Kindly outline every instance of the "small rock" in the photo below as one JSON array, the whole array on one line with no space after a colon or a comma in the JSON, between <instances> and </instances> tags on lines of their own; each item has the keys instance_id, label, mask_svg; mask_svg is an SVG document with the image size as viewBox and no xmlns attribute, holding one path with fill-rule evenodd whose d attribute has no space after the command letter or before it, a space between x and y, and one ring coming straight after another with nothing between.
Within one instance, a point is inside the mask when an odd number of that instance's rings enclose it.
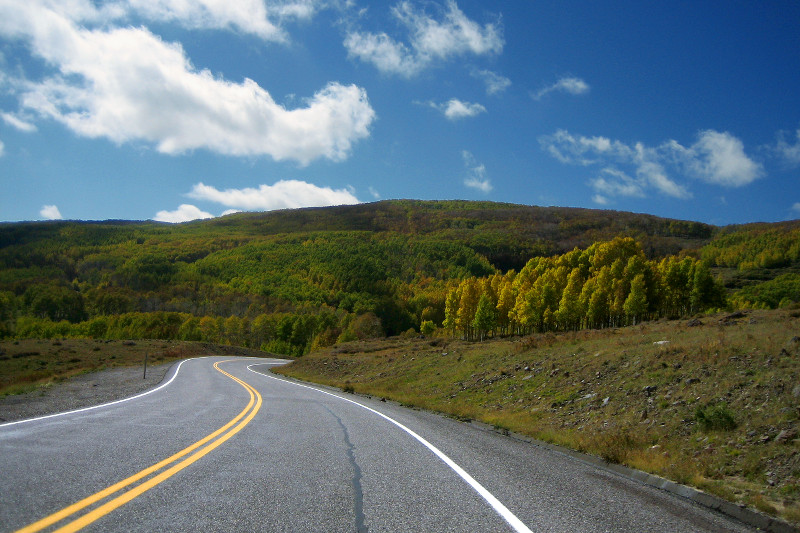
<instances>
[{"instance_id":1,"label":"small rock","mask_svg":"<svg viewBox=\"0 0 800 533\"><path fill-rule=\"evenodd\" d=\"M797 431L794 429L788 429L780 432L775 439L775 441L781 443L786 444L795 439L797 435Z\"/></svg>"},{"instance_id":2,"label":"small rock","mask_svg":"<svg viewBox=\"0 0 800 533\"><path fill-rule=\"evenodd\" d=\"M669 341L667 340L659 340L661 341L657 341L653 342L654 345L663 346L669 343Z\"/></svg>"},{"instance_id":3,"label":"small rock","mask_svg":"<svg viewBox=\"0 0 800 533\"><path fill-rule=\"evenodd\" d=\"M648 396L652 395L651 394L657 390L657 386L653 385L649 385L651 386L646 386L642 389L644 393Z\"/></svg>"},{"instance_id":4,"label":"small rock","mask_svg":"<svg viewBox=\"0 0 800 533\"><path fill-rule=\"evenodd\" d=\"M793 388L792 393L793 397L797 398L800 397L800 385L798 385Z\"/></svg>"},{"instance_id":5,"label":"small rock","mask_svg":"<svg viewBox=\"0 0 800 533\"><path fill-rule=\"evenodd\" d=\"M704 325L704 323L700 320L696 318L695 318L688 321L687 324L688 327L696 327Z\"/></svg>"},{"instance_id":6,"label":"small rock","mask_svg":"<svg viewBox=\"0 0 800 533\"><path fill-rule=\"evenodd\" d=\"M603 399L602 405L603 407L607 406L610 400L610 397L607 397Z\"/></svg>"},{"instance_id":7,"label":"small rock","mask_svg":"<svg viewBox=\"0 0 800 533\"><path fill-rule=\"evenodd\" d=\"M685 384L688 385L694 384L695 383L699 383L701 380L697 378L689 378L685 380Z\"/></svg>"}]
</instances>

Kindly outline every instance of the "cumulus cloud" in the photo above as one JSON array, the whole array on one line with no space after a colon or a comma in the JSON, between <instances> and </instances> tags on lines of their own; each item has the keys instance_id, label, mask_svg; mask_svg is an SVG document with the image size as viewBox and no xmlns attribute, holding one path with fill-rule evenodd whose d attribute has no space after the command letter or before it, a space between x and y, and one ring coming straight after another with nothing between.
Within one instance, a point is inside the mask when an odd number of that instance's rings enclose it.
<instances>
[{"instance_id":1,"label":"cumulus cloud","mask_svg":"<svg viewBox=\"0 0 800 533\"><path fill-rule=\"evenodd\" d=\"M335 205L345 205L361 203L350 189L334 189L327 187L321 187L303 181L293 180L281 180L272 185L263 184L256 188L232 189L220 190L214 187L199 183L194 186L188 196L194 199L218 203L227 207L249 211L254 210L269 210L306 207L319 207Z\"/></svg>"},{"instance_id":2,"label":"cumulus cloud","mask_svg":"<svg viewBox=\"0 0 800 533\"><path fill-rule=\"evenodd\" d=\"M794 203L791 209L794 213L799 214L800 214L800 202L795 202L797 203Z\"/></svg>"},{"instance_id":3,"label":"cumulus cloud","mask_svg":"<svg viewBox=\"0 0 800 533\"><path fill-rule=\"evenodd\" d=\"M485 193L490 193L493 189L490 179L486 178L486 169L484 165L478 162L473 155L469 151L463 150L462 157L465 166L469 174L464 180L464 185L470 188L473 188Z\"/></svg>"},{"instance_id":4,"label":"cumulus cloud","mask_svg":"<svg viewBox=\"0 0 800 533\"><path fill-rule=\"evenodd\" d=\"M652 188L665 195L677 198L691 198L691 193L668 174L667 168L711 184L729 187L742 187L764 175L763 167L745 154L743 142L729 133L710 130L701 131L695 143L687 147L673 140L668 141L657 147L649 147L641 143L629 144L603 137L589 137L571 134L563 129L553 134L539 139L542 148L561 162L585 166L605 165L601 175L589 182L604 200L609 196L643 196L647 189ZM618 166L628 167L632 169L634 177L624 173Z\"/></svg>"},{"instance_id":5,"label":"cumulus cloud","mask_svg":"<svg viewBox=\"0 0 800 533\"><path fill-rule=\"evenodd\" d=\"M162 210L157 213L153 220L160 222L179 223L200 219L214 218L212 214L203 211L193 205L187 204L182 204L176 211L170 211Z\"/></svg>"},{"instance_id":6,"label":"cumulus cloud","mask_svg":"<svg viewBox=\"0 0 800 533\"><path fill-rule=\"evenodd\" d=\"M566 77L559 80L553 84L540 90L536 93L531 94L532 98L536 100L540 100L546 95L552 92L565 92L574 95L580 95L589 92L590 88L588 84L582 79L574 77Z\"/></svg>"},{"instance_id":7,"label":"cumulus cloud","mask_svg":"<svg viewBox=\"0 0 800 533\"><path fill-rule=\"evenodd\" d=\"M500 93L506 90L512 83L510 79L488 70L481 70L475 69L470 73L473 77L483 81L486 86L486 92L490 95Z\"/></svg>"},{"instance_id":8,"label":"cumulus cloud","mask_svg":"<svg viewBox=\"0 0 800 533\"><path fill-rule=\"evenodd\" d=\"M1 140L0 143L0 157L3 157L5 153L5 146L3 142Z\"/></svg>"},{"instance_id":9,"label":"cumulus cloud","mask_svg":"<svg viewBox=\"0 0 800 533\"><path fill-rule=\"evenodd\" d=\"M44 205L41 209L39 213L42 218L49 220L60 220L63 218L57 206L55 205Z\"/></svg>"},{"instance_id":10,"label":"cumulus cloud","mask_svg":"<svg viewBox=\"0 0 800 533\"><path fill-rule=\"evenodd\" d=\"M432 102L430 103L431 107L442 112L446 118L452 121L464 118L474 117L481 113L486 112L486 108L480 104L465 102L454 98L445 103L439 104Z\"/></svg>"},{"instance_id":11,"label":"cumulus cloud","mask_svg":"<svg viewBox=\"0 0 800 533\"><path fill-rule=\"evenodd\" d=\"M145 28L87 29L77 26L66 17L36 2L0 5L0 34L28 41L34 54L57 68L58 73L39 82L28 82L22 93L21 102L24 109L61 122L78 134L89 137L104 137L116 142L142 141L154 144L160 152L174 155L199 148L234 156L269 156L276 160L293 160L303 165L322 157L337 161L346 159L354 143L368 135L375 113L368 101L365 90L354 85L329 84L293 110L276 103L268 92L250 79L236 84L194 67L179 44L165 42Z\"/></svg>"},{"instance_id":12,"label":"cumulus cloud","mask_svg":"<svg viewBox=\"0 0 800 533\"><path fill-rule=\"evenodd\" d=\"M661 146L663 151L670 155L692 175L708 183L731 187L740 187L749 184L764 175L763 167L751 159L746 155L742 141L727 132L719 132L712 130L707 130L699 132L697 142L687 148L674 141L670 141Z\"/></svg>"},{"instance_id":13,"label":"cumulus cloud","mask_svg":"<svg viewBox=\"0 0 800 533\"><path fill-rule=\"evenodd\" d=\"M400 2L390 10L393 16L408 33L408 44L394 39L384 32L377 33L352 31L347 34L344 44L349 56L372 64L382 72L409 77L416 75L437 60L445 60L451 57L468 54L481 55L501 53L504 43L502 29L499 23L488 23L483 26L469 19L458 7L454 0L448 0L439 20L417 9L408 1Z\"/></svg>"},{"instance_id":14,"label":"cumulus cloud","mask_svg":"<svg viewBox=\"0 0 800 533\"><path fill-rule=\"evenodd\" d=\"M368 191L372 197L376 200L380 200L381 199L381 195L380 194L374 187L370 186L369 188L368 186Z\"/></svg>"}]
</instances>

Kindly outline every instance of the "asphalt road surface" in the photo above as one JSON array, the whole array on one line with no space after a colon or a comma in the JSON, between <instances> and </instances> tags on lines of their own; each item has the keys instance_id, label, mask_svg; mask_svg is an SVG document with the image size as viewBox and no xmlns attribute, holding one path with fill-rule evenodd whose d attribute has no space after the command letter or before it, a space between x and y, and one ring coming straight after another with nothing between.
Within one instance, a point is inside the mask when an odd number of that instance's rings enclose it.
<instances>
[{"instance_id":1,"label":"asphalt road surface","mask_svg":"<svg viewBox=\"0 0 800 533\"><path fill-rule=\"evenodd\" d=\"M413 411L389 403L302 385L270 376L268 369L278 360L212 357L187 360L167 374L171 381L154 392L115 404L64 415L0 426L0 530L5 531L118 531L433 532L446 531L650 532L753 531L748 527L668 493L639 484L558 453L427 412Z\"/></svg>"}]
</instances>

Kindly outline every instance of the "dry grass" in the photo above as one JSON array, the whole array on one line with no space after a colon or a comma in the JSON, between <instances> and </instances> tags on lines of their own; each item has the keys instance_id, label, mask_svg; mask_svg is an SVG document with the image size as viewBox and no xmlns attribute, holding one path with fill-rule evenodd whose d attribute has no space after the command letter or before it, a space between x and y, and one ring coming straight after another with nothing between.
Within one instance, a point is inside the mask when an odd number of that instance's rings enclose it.
<instances>
[{"instance_id":1,"label":"dry grass","mask_svg":"<svg viewBox=\"0 0 800 533\"><path fill-rule=\"evenodd\" d=\"M786 311L758 311L727 321L724 315L702 317L703 326L689 327L686 321L661 321L623 329L532 336L479 343L467 343L450 339L395 339L354 343L309 355L280 370L288 375L341 387L347 385L357 392L394 399L407 404L432 409L463 419L477 419L501 428L586 452L697 487L800 524L800 337L800 320Z\"/></svg>"}]
</instances>

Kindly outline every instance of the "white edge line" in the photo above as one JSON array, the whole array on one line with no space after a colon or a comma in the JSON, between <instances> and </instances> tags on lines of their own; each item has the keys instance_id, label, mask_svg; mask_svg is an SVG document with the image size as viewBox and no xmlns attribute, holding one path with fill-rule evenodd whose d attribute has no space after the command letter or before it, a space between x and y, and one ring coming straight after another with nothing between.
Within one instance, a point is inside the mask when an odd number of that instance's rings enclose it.
<instances>
[{"instance_id":1,"label":"white edge line","mask_svg":"<svg viewBox=\"0 0 800 533\"><path fill-rule=\"evenodd\" d=\"M118 404L133 400L146 396L164 388L172 383L178 375L180 368L184 363L198 358L192 358L181 361L177 366L171 378L166 382L155 388L131 397L96 405L78 409L38 417L26 419L0 424L0 428L6 427L19 424L47 419L67 415L93 410Z\"/></svg>"},{"instance_id":2,"label":"white edge line","mask_svg":"<svg viewBox=\"0 0 800 533\"><path fill-rule=\"evenodd\" d=\"M249 365L247 369L256 374L285 383L309 389L351 403L369 411L381 417L395 425L407 433L427 448L463 479L468 484L518 533L533 533L530 529L503 504L467 472L441 451L414 431L399 422L376 410L353 400L310 386L276 377L253 370L252 366L260 366L265 363Z\"/></svg>"}]
</instances>

